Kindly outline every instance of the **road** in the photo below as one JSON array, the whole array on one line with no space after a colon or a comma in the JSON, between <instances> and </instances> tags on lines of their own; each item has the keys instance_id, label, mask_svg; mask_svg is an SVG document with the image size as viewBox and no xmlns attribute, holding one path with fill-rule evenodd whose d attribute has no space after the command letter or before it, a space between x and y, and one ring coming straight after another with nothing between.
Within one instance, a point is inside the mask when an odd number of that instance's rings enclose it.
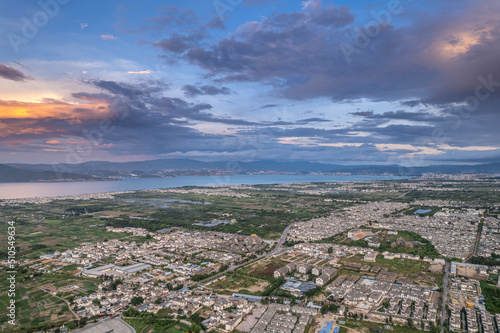
<instances>
[{"instance_id":1,"label":"road","mask_svg":"<svg viewBox=\"0 0 500 333\"><path fill-rule=\"evenodd\" d=\"M450 267L450 263L448 260L445 265L445 274L443 280L442 300L442 304L441 323L441 332L444 332L444 320L446 319L447 315L446 306L448 298L448 282Z\"/></svg>"},{"instance_id":2,"label":"road","mask_svg":"<svg viewBox=\"0 0 500 333\"><path fill-rule=\"evenodd\" d=\"M482 229L483 228L478 228L478 232L477 232L475 241L474 246L470 255L465 258L464 262L466 262L472 258L476 253L479 248L479 244L481 239ZM481 224L479 225L484 225L484 216L482 216L479 223Z\"/></svg>"},{"instance_id":3,"label":"road","mask_svg":"<svg viewBox=\"0 0 500 333\"><path fill-rule=\"evenodd\" d=\"M233 271L240 267L248 265L267 257L271 256L278 252L281 248L283 244L286 240L286 238L292 226L293 225L288 225L284 230L280 238L277 243L276 247L271 251L263 255L259 256L255 259L251 261L237 265L229 267L226 271L219 273L204 280L200 281L193 285L199 286L198 285L209 282L216 279L221 276L230 271Z\"/></svg>"},{"instance_id":4,"label":"road","mask_svg":"<svg viewBox=\"0 0 500 333\"><path fill-rule=\"evenodd\" d=\"M417 189L415 188L410 190L409 191L404 193L397 198L399 199L405 196L415 190Z\"/></svg>"},{"instance_id":5,"label":"road","mask_svg":"<svg viewBox=\"0 0 500 333\"><path fill-rule=\"evenodd\" d=\"M284 230L275 248L275 249L268 253L268 256L271 256L278 252L281 248L281 247L286 240L286 238L292 226L293 225L288 225Z\"/></svg>"},{"instance_id":6,"label":"road","mask_svg":"<svg viewBox=\"0 0 500 333\"><path fill-rule=\"evenodd\" d=\"M271 251L263 255L261 255L257 258L248 262L237 265L231 266L225 271L217 274L206 279L195 283L191 286L199 286L206 283L217 279L222 276L228 272L233 271L240 267L252 264L262 259L272 255L278 252L283 244L286 240L287 235L291 228L291 225L288 225L283 232L275 248ZM141 305L150 304L152 302L148 302ZM119 319L124 323L127 324L123 320ZM81 331L82 332L92 332L90 331ZM97 324L95 324L88 327L92 327ZM115 332L121 332L120 330ZM100 331L95 330L99 333ZM128 332L127 330L123 332Z\"/></svg>"}]
</instances>

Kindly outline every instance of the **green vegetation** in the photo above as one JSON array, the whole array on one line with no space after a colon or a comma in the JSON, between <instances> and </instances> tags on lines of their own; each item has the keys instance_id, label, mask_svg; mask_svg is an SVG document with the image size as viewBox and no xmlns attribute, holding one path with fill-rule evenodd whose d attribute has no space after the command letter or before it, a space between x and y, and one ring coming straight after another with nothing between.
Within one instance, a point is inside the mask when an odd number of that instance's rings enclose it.
<instances>
[{"instance_id":1,"label":"green vegetation","mask_svg":"<svg viewBox=\"0 0 500 333\"><path fill-rule=\"evenodd\" d=\"M166 316L156 315L152 313L148 312L140 312L132 308L130 308L123 313L123 319L134 328L136 332L140 332L146 328L151 328L159 332L168 332L177 333L177 331L186 332L190 331L190 327L179 321L170 316Z\"/></svg>"},{"instance_id":2,"label":"green vegetation","mask_svg":"<svg viewBox=\"0 0 500 333\"><path fill-rule=\"evenodd\" d=\"M400 201L411 202L415 200L445 200L454 201L477 202L500 202L500 193L496 191L496 187L494 183L486 182L448 181L447 181L446 184L437 184L444 190L440 191L438 187L435 191L421 190L416 189L405 195Z\"/></svg>"},{"instance_id":3,"label":"green vegetation","mask_svg":"<svg viewBox=\"0 0 500 333\"><path fill-rule=\"evenodd\" d=\"M260 294L263 296L269 296L285 282L285 279L283 278L279 278L277 279L273 279L272 283L266 287L264 291Z\"/></svg>"},{"instance_id":4,"label":"green vegetation","mask_svg":"<svg viewBox=\"0 0 500 333\"><path fill-rule=\"evenodd\" d=\"M29 329L33 331L41 331L46 330L52 327L59 327L64 323L74 319L65 300L69 302L76 296L88 295L97 289L98 281L94 279L82 278L76 278L70 275L40 274L24 268L19 268L16 281L16 313L17 327L22 331ZM7 293L8 286L4 271L0 275L1 279L0 284L0 304L8 304L9 300ZM7 318L6 306L0 307L0 331L7 329ZM58 291L55 297L51 292L69 286L77 285L78 288L63 292Z\"/></svg>"},{"instance_id":5,"label":"green vegetation","mask_svg":"<svg viewBox=\"0 0 500 333\"><path fill-rule=\"evenodd\" d=\"M368 246L369 241L366 239L354 240L344 237L339 237L339 235L317 241L319 243L328 243L332 242L334 243L367 248L372 248L381 253L386 251L394 253L404 253L426 257L434 258L439 257L439 253L432 244L431 242L421 236L417 233L410 231L398 231L398 235L388 235L387 230L379 229L371 229L376 233L375 236L371 236L371 238L375 238L379 240L380 244L379 248ZM399 241L403 240L404 244Z\"/></svg>"},{"instance_id":6,"label":"green vegetation","mask_svg":"<svg viewBox=\"0 0 500 333\"><path fill-rule=\"evenodd\" d=\"M66 322L75 327L83 323L74 318L68 307L74 297L80 295L88 295L97 289L98 279L79 278L72 275L80 265L71 265L56 267L49 262L44 262L48 270L62 268L56 273L42 274L26 269L31 265L41 262L40 255L57 251L62 252L86 242L98 242L115 239L127 241L144 242L151 239L106 231L106 226L129 227L143 227L152 231L167 227L180 227L188 229L236 233L245 235L256 234L264 238L278 238L285 227L293 222L326 215L333 211L364 201L386 200L407 202L430 199L487 202L500 201L500 194L491 182L455 182L437 183L436 191L409 190L397 187L400 182L411 183L413 180L378 182L376 187L361 185L358 189L377 189L369 192L358 191L354 192L336 191L336 184L321 184L303 185L307 188L332 190L325 195L305 194L304 188L292 187L286 190L277 190L271 185L261 185L234 190L244 196L210 196L205 194L144 191L122 194L115 199L69 200L57 200L48 204L26 204L0 207L0 216L3 221L16 220L16 241L19 252L16 259L25 267L18 268L17 303L19 326L20 330L42 331ZM238 291L250 294L266 296L291 297L288 293L279 288L285 280L272 278L274 270L285 265L285 261L274 258L262 260L255 264L245 266L234 272L227 272L227 278L210 285L224 295ZM374 229L377 234L372 238L380 241L379 251L406 253L434 258L439 254L431 243L414 232L401 231L396 235L387 235L386 230ZM384 267L422 285L441 285L442 273L430 271L430 266L427 262L398 259L388 261L379 256L375 263L364 262L360 256L342 259L358 262L364 265ZM128 321L138 330L177 333L200 330L200 323L192 316L193 326L177 322L167 313L151 317L129 313ZM481 286L486 297L486 307L492 312L500 312L500 291L491 282L483 281ZM346 238L345 232L319 242L338 243L368 247L367 240L352 241ZM469 262L489 265L500 264L500 258L495 255L490 258L472 257ZM216 219L230 222L213 228L194 226L193 222L207 222ZM396 214L413 214L417 208L428 208L432 211L422 215L433 215L440 207L421 207L413 206ZM0 304L7 304L6 280L2 278L0 294ZM4 306L0 311L0 331L6 328L6 314ZM394 332L414 332L409 327L395 327ZM107 288L114 291L121 280L115 280ZM0 244L6 244L6 232L0 232ZM196 281L205 279L211 275L196 275L191 278ZM332 306L324 306L321 311L336 311ZM344 269L339 273L349 275L358 273ZM311 297L320 292L314 288L307 296ZM101 264L114 262L114 258L106 258ZM284 246L292 246L298 242L287 241ZM144 300L137 298L132 303L138 305ZM5 257L6 253L3 247L0 254ZM76 284L76 289L66 288ZM24 263L24 259L36 260ZM130 217L142 217L146 219L136 219ZM353 200L348 202L335 199ZM377 274L366 272L368 276ZM316 266L321 263L312 261Z\"/></svg>"},{"instance_id":7,"label":"green vegetation","mask_svg":"<svg viewBox=\"0 0 500 333\"><path fill-rule=\"evenodd\" d=\"M217 281L209 286L215 289L219 292L224 290L230 294L236 292L243 293L247 294L260 295L264 288L269 285L270 282L268 280L251 277L248 275L237 272L232 272L234 273L228 275L225 279Z\"/></svg>"},{"instance_id":8,"label":"green vegetation","mask_svg":"<svg viewBox=\"0 0 500 333\"><path fill-rule=\"evenodd\" d=\"M394 272L404 276L409 279L418 284L421 283L431 286L437 285L438 287L442 285L442 273L434 272L430 271L430 264L426 262L404 259L385 259L381 256L377 256L375 263L363 261L363 258L360 254L349 258L343 259L343 261L353 262L357 262L363 265L367 265L371 267L376 266L383 267L387 267L390 272ZM339 273L339 275L360 275L360 273L343 268ZM363 273L363 275L370 275L370 273Z\"/></svg>"},{"instance_id":9,"label":"green vegetation","mask_svg":"<svg viewBox=\"0 0 500 333\"><path fill-rule=\"evenodd\" d=\"M0 207L0 215L4 221L16 220L16 243L19 249L18 260L28 258L39 258L40 255L57 251L62 252L79 245L84 242L97 242L106 240L117 239L140 242L144 242L146 238L133 236L129 234L120 234L106 231L106 222L95 219L90 215L80 215L67 212L66 208L68 204L75 205L77 203L90 208L96 204L99 208L107 207L111 210L118 208L112 206L111 202L104 205L94 200L80 201L67 200L69 201L57 201L45 206L35 205L22 205L11 207ZM6 244L7 233L3 232L0 235L0 244ZM0 250L0 255L6 255L3 246Z\"/></svg>"},{"instance_id":10,"label":"green vegetation","mask_svg":"<svg viewBox=\"0 0 500 333\"><path fill-rule=\"evenodd\" d=\"M481 265L493 266L500 265L500 261L499 259L494 257L490 258L484 257L473 257L468 260L469 263Z\"/></svg>"},{"instance_id":11,"label":"green vegetation","mask_svg":"<svg viewBox=\"0 0 500 333\"><path fill-rule=\"evenodd\" d=\"M190 203L181 202L169 203L170 207L158 209L150 215L154 221L121 219L115 218L108 221L110 225L117 227L131 226L145 228L152 231L168 227L181 227L190 229L223 231L233 233L238 233L247 235L256 234L262 237L278 237L288 224L296 220L309 219L316 216L326 214L332 209L316 198L300 195L283 193L275 194L270 191L260 191L252 193L252 197L246 198L202 196L197 194L185 195L177 195L173 193L155 194L141 192L141 196L154 196L154 199L177 199L192 202ZM206 227L193 225L193 221L210 221L215 219L224 220L237 220L237 222L210 228ZM201 204L201 202L210 202L210 204Z\"/></svg>"},{"instance_id":12,"label":"green vegetation","mask_svg":"<svg viewBox=\"0 0 500 333\"><path fill-rule=\"evenodd\" d=\"M133 305L138 305L143 303L144 299L145 298L140 297L136 296L138 297L133 297L130 302L132 306Z\"/></svg>"},{"instance_id":13,"label":"green vegetation","mask_svg":"<svg viewBox=\"0 0 500 333\"><path fill-rule=\"evenodd\" d=\"M482 290L482 293L485 297L485 305L487 310L491 313L500 313L500 288L495 288L497 287L487 281L480 281L480 285Z\"/></svg>"}]
</instances>

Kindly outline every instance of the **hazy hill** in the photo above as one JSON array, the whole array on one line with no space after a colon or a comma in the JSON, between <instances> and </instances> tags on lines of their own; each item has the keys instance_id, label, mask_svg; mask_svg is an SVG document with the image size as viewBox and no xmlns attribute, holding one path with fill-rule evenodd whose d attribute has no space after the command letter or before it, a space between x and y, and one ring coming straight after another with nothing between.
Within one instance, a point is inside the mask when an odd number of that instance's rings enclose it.
<instances>
[{"instance_id":1,"label":"hazy hill","mask_svg":"<svg viewBox=\"0 0 500 333\"><path fill-rule=\"evenodd\" d=\"M304 173L319 172L336 172L369 175L379 175L386 174L410 176L419 176L427 172L452 174L467 173L483 173L496 174L500 173L500 164L484 164L472 166L468 165L437 165L422 167L406 168L395 165L368 165L352 166L318 163L304 161L284 162L269 160L264 160L248 162L226 162L222 161L206 162L189 159L158 159L154 160L131 162L115 162L95 161L69 165L65 164L56 165L58 169L65 172L65 178L84 177L80 175L99 177L128 177L132 176L147 177L191 175L208 175L220 172L239 174L262 172ZM12 167L19 168L18 172L21 178L29 176L35 177L51 177L58 179L54 175L54 166L50 164L8 164ZM51 174L36 174L41 171L47 171ZM33 170L35 174L31 171L26 176L26 170ZM17 173L10 170L11 177ZM25 172L23 177L22 168Z\"/></svg>"},{"instance_id":2,"label":"hazy hill","mask_svg":"<svg viewBox=\"0 0 500 333\"><path fill-rule=\"evenodd\" d=\"M6 165L0 164L0 182L22 182L45 181L68 180L76 180L80 181L87 180L91 180L95 178L93 176L70 173L64 172L60 173L54 172L56 171L30 170L21 168L13 167Z\"/></svg>"}]
</instances>

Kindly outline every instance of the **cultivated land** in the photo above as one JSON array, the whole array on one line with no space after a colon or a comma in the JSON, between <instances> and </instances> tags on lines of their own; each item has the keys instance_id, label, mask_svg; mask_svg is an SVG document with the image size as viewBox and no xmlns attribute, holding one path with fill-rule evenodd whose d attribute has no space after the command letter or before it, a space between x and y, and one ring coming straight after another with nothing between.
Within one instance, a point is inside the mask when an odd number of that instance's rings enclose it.
<instances>
[{"instance_id":1,"label":"cultivated land","mask_svg":"<svg viewBox=\"0 0 500 333\"><path fill-rule=\"evenodd\" d=\"M119 314L139 332L183 332L201 329L228 332L240 327L260 333L284 320L292 320L297 331L319 331L323 314L347 321L342 327L364 332L390 324L395 332L411 332L423 329L437 331L444 315L444 331L477 325L485 332L499 320L500 296L497 267L500 263L499 180L492 177L473 180L414 180L243 186L191 187L66 198L0 201L0 220L7 231L8 221L15 221L16 271L16 328L7 323L8 286L6 261L1 269L0 312L0 331L23 331L65 327L72 329ZM256 320L253 312L266 313L270 304L277 304L277 312ZM6 232L0 232L0 244L7 244ZM252 295L259 298L232 297L233 293ZM286 242L271 253L280 237ZM8 255L7 246L0 249L3 259ZM460 266L462 260L479 266ZM317 308L304 307L310 300ZM447 269L445 262L458 262Z\"/></svg>"}]
</instances>

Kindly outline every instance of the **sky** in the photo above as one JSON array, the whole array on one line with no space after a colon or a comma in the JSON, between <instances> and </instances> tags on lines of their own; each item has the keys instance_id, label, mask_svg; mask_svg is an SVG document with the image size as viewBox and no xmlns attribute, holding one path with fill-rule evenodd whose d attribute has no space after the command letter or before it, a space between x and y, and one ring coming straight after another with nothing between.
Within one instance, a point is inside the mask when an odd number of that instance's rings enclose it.
<instances>
[{"instance_id":1,"label":"sky","mask_svg":"<svg viewBox=\"0 0 500 333\"><path fill-rule=\"evenodd\" d=\"M95 160L130 161L164 158L187 158L208 161L251 161L255 160L304 161L349 165L389 165L418 166L438 164L475 164L500 162L500 2L496 0L285 1L277 0L142 1L48 0L5 0L0 3L0 163L78 163Z\"/></svg>"}]
</instances>

